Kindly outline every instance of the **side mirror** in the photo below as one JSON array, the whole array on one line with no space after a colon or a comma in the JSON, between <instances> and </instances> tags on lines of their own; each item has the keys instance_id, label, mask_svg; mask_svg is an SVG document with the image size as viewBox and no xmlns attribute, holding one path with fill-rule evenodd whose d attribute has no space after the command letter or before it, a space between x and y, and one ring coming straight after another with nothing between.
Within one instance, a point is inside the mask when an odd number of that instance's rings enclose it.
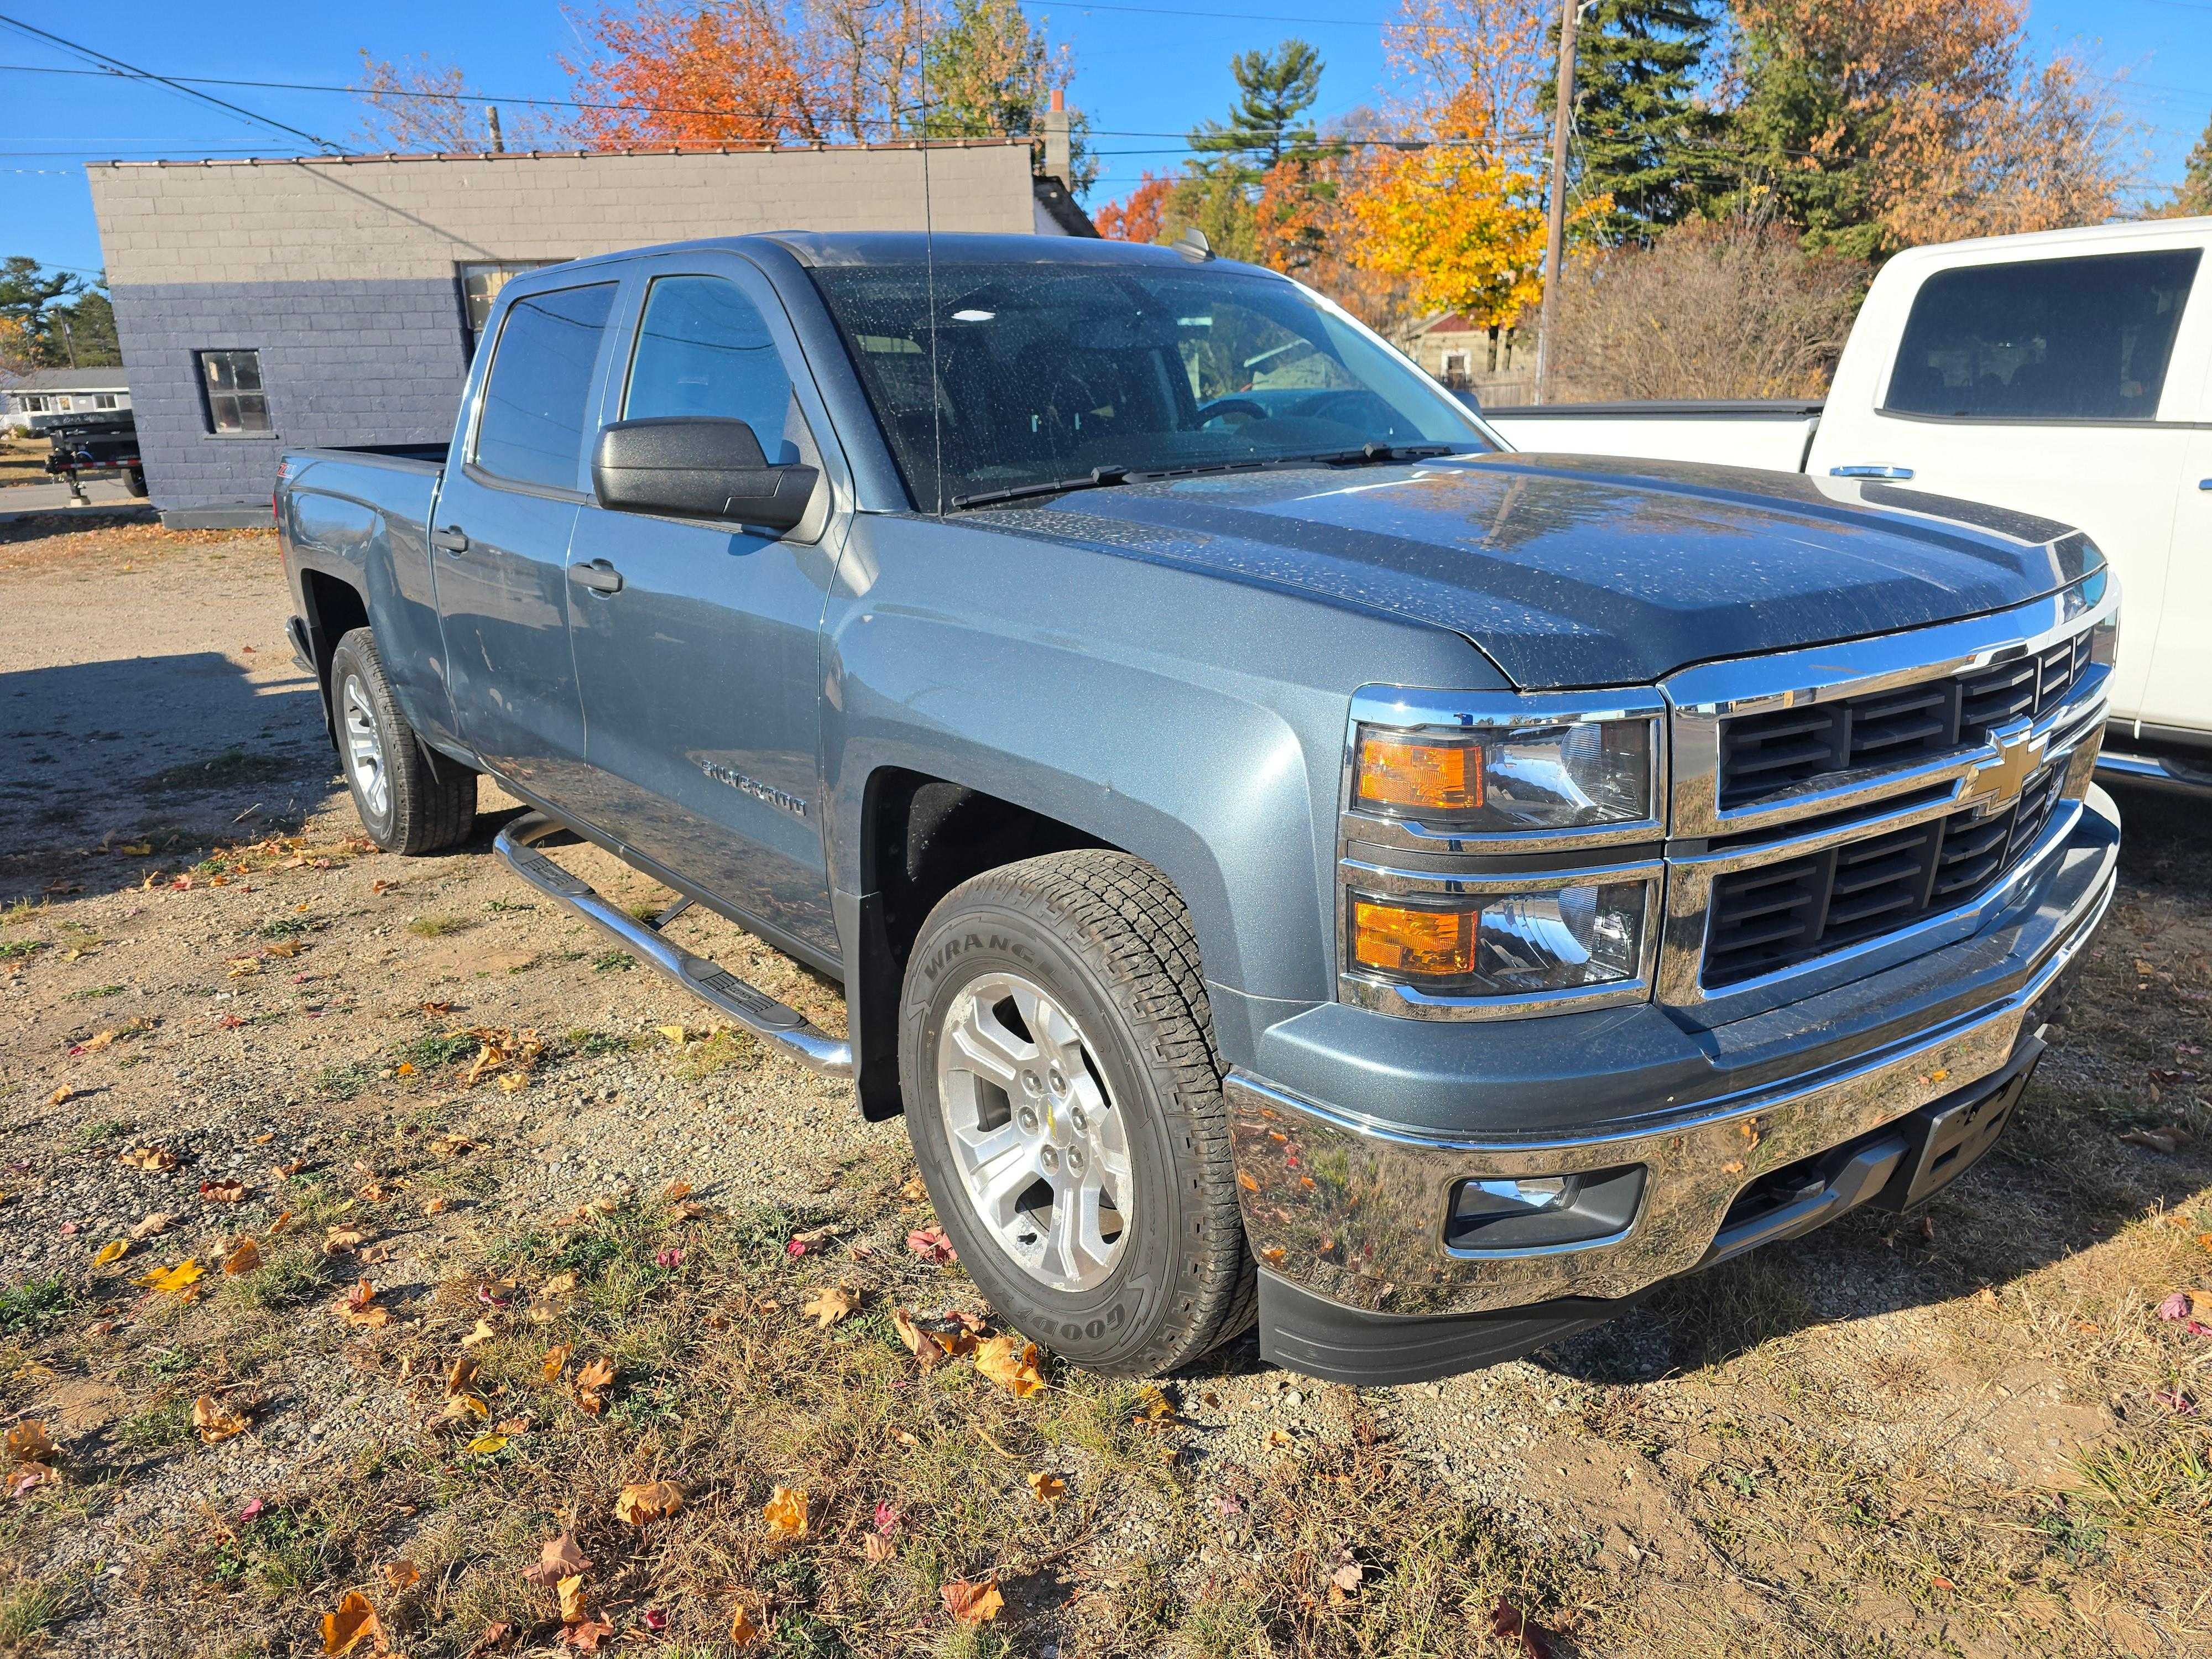
<instances>
[{"instance_id":1,"label":"side mirror","mask_svg":"<svg viewBox=\"0 0 2212 1659\"><path fill-rule=\"evenodd\" d=\"M592 482L600 505L610 509L731 520L782 532L795 527L805 516L818 477L817 469L801 465L770 465L752 429L740 419L696 416L670 416L617 422L602 428L592 457Z\"/></svg>"}]
</instances>

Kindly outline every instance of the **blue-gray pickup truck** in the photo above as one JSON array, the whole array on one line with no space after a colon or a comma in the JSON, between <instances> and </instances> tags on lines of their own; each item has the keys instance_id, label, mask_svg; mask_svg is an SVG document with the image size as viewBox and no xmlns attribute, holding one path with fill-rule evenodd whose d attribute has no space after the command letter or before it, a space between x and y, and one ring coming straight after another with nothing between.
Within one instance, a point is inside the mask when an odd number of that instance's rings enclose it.
<instances>
[{"instance_id":1,"label":"blue-gray pickup truck","mask_svg":"<svg viewBox=\"0 0 2212 1659\"><path fill-rule=\"evenodd\" d=\"M503 289L444 451L306 450L287 457L276 502L301 661L314 675L364 828L386 850L428 854L471 838L481 775L528 805L494 842L508 865L783 1054L853 1081L864 1114L904 1114L926 1183L962 1261L1008 1322L1084 1366L1157 1375L1258 1325L1262 1353L1316 1377L1403 1382L1493 1362L1608 1319L1657 1285L1868 1206L1914 1206L1980 1158L2018 1108L2065 970L2112 895L2119 826L2091 775L2106 715L2118 596L2098 549L2064 526L1874 482L1518 453L1374 333L1290 278L1183 249L1026 237L785 234L659 247L532 270ZM613 906L547 854L580 837L842 983L848 1035L838 1037Z\"/></svg>"}]
</instances>

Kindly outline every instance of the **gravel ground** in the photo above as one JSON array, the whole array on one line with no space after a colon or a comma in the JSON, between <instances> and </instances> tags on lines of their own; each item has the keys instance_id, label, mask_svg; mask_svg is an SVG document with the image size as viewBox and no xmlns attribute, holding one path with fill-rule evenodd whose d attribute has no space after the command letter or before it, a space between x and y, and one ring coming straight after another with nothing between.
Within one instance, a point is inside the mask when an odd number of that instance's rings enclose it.
<instances>
[{"instance_id":1,"label":"gravel ground","mask_svg":"<svg viewBox=\"0 0 2212 1659\"><path fill-rule=\"evenodd\" d=\"M911 1173L902 1127L863 1123L846 1090L712 1028L708 1010L506 875L487 849L508 804L488 791L477 840L453 856L401 861L358 842L309 685L283 644L284 599L269 537L176 538L129 526L16 538L0 557L0 904L15 903L0 938L0 1289L59 1283L74 1345L60 1364L25 1324L3 1407L100 1455L101 1480L64 1490L69 1522L38 1530L40 1580L70 1583L70 1609L22 1638L57 1652L140 1651L145 1571L167 1538L410 1434L420 1413L388 1374L364 1369L337 1323L304 1319L276 1360L258 1359L252 1434L206 1448L157 1408L164 1369L219 1336L196 1310L139 1290L138 1275L190 1255L211 1262L240 1234L343 1224L351 1190L405 1167L404 1212L361 1247L390 1306L428 1303L448 1260L605 1196L687 1183L708 1203L780 1206L897 1255L904 1222L872 1199ZM2046 1123L1942 1202L1925 1232L1862 1219L1676 1293L1534 1359L1438 1384L1359 1396L1407 1469L1453 1501L1481 1504L1609 1576L1629 1651L1692 1651L1709 1623L1740 1650L1857 1651L2021 1651L2003 1624L1978 1633L1893 1585L1860 1584L1863 1613L1813 1624L1771 1581L1796 1571L1710 1521L1708 1492L1746 1441L1976 1481L2008 1527L2142 1420L2149 1375L2172 1372L2144 1301L2175 1267L2142 1241L2160 1215L2212 1214L2205 1159L2118 1142L2130 1127L2204 1123L2189 1057L2204 1042L2212 837L2154 803L2092 975L2094 1004L2030 1096ZM1322 1449L1353 1434L1346 1394L1261 1365L1249 1340L1181 1394L1203 1479L1231 1480L1296 1444ZM2056 1651L2204 1652L2203 1597L2144 1584L2117 1546L2068 1622L2033 1626ZM834 988L728 925L693 910L672 933L837 1031L843 1012ZM544 1051L510 1091L428 1055L424 1044L471 1029L535 1035ZM573 848L561 856L621 902L665 896L601 854ZM1099 1569L1144 1550L1159 1523L1139 1507L1115 1518L1091 1552ZM1262 1558L1266 1545L1224 1509L1200 1561ZM138 1146L173 1153L173 1168L133 1168Z\"/></svg>"}]
</instances>

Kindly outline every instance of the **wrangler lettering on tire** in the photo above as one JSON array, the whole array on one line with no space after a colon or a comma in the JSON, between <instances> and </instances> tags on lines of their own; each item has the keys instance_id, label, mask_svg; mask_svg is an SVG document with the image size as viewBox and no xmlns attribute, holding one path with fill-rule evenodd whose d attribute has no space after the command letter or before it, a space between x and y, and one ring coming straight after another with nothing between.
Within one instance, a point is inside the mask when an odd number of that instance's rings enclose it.
<instances>
[{"instance_id":1,"label":"wrangler lettering on tire","mask_svg":"<svg viewBox=\"0 0 2212 1659\"><path fill-rule=\"evenodd\" d=\"M1257 1286L1238 1212L1218 1062L1194 939L1183 902L1158 870L1126 854L1086 849L1032 859L985 872L952 890L926 919L911 957L900 1012L900 1068L910 1135L937 1211L966 1266L1008 1322L1090 1369L1131 1376L1158 1375L1189 1363L1252 1324Z\"/></svg>"}]
</instances>

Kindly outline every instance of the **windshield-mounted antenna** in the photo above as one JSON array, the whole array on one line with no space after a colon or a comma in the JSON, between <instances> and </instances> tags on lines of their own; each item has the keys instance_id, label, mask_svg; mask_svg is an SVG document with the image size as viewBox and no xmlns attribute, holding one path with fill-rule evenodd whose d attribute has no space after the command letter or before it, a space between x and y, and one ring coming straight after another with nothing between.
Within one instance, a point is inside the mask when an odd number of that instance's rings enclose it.
<instances>
[{"instance_id":1,"label":"windshield-mounted antenna","mask_svg":"<svg viewBox=\"0 0 2212 1659\"><path fill-rule=\"evenodd\" d=\"M933 471L936 481L935 514L942 520L946 513L942 445L942 391L939 378L938 319L934 283L933 237L933 210L930 189L930 149L927 70L927 40L925 35L916 56L921 121L921 143L925 217L926 307L928 331L929 384L933 420Z\"/></svg>"}]
</instances>

